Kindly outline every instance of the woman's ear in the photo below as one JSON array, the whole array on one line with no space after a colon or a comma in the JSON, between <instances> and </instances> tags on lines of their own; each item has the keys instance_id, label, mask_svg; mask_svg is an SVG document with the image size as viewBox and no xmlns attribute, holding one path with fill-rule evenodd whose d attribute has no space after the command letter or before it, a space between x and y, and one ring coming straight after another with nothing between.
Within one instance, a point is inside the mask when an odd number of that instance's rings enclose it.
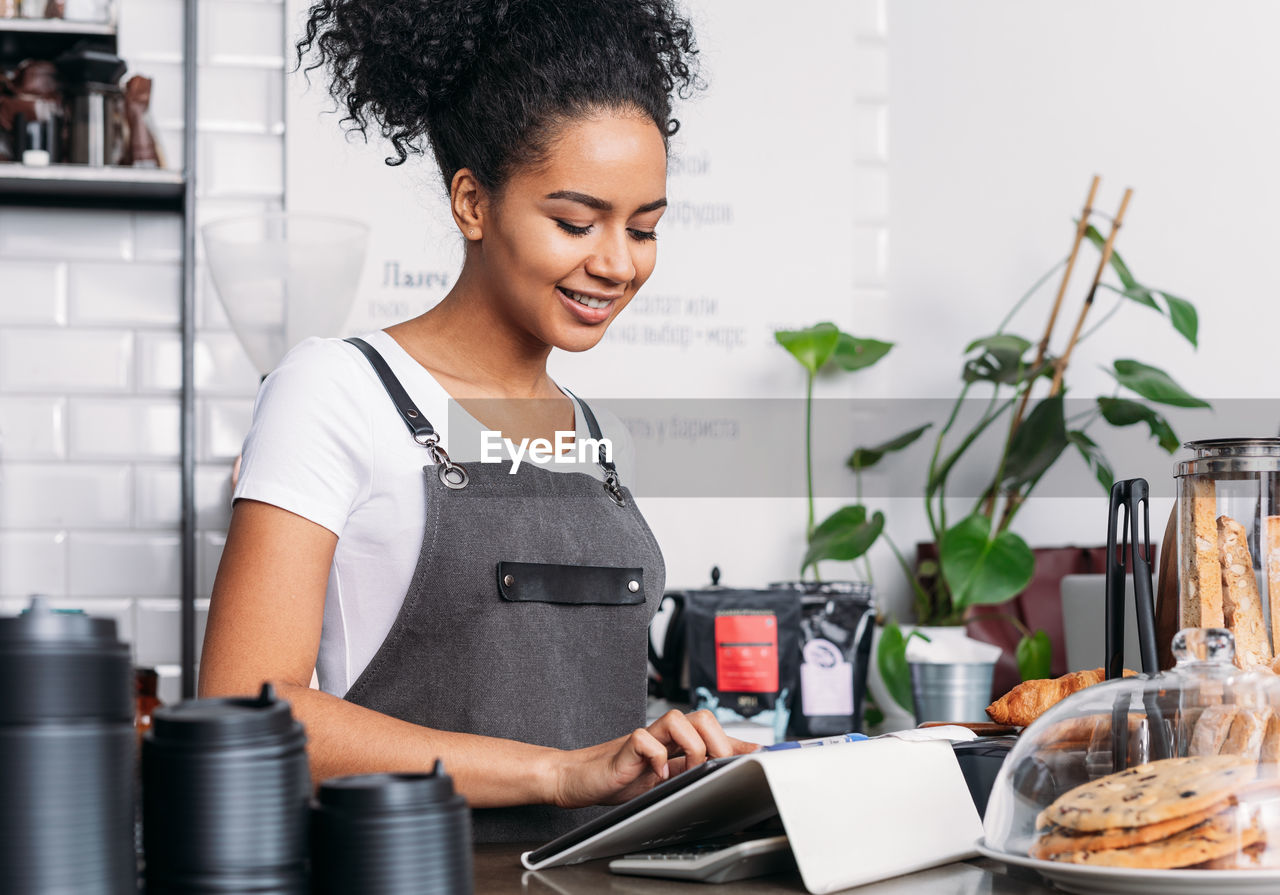
<instances>
[{"instance_id":1,"label":"woman's ear","mask_svg":"<svg viewBox=\"0 0 1280 895\"><path fill-rule=\"evenodd\" d=\"M453 218L466 240L474 242L483 238L486 204L484 200L484 190L470 169L462 168L454 174L450 188L451 207Z\"/></svg>"}]
</instances>

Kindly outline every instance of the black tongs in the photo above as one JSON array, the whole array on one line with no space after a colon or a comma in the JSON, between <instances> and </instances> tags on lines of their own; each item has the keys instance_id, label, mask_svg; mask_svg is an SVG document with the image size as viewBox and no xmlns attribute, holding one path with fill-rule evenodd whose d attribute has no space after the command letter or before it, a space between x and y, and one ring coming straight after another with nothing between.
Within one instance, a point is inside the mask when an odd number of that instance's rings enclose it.
<instances>
[{"instance_id":1,"label":"black tongs","mask_svg":"<svg viewBox=\"0 0 1280 895\"><path fill-rule=\"evenodd\" d=\"M1149 523L1149 486L1145 479L1138 478L1116 482L1111 489L1106 561L1105 630L1105 677L1109 680L1123 677L1126 579L1126 567L1132 568L1141 665L1144 674L1158 673L1154 613L1154 596L1152 578L1153 559ZM1143 697L1151 738L1151 760L1172 757L1170 734L1154 693L1149 691ZM1129 699L1128 693L1118 696L1113 711L1113 767L1117 772L1128 765Z\"/></svg>"},{"instance_id":2,"label":"black tongs","mask_svg":"<svg viewBox=\"0 0 1280 895\"><path fill-rule=\"evenodd\" d=\"M1146 479L1139 478L1116 482L1111 489L1106 559L1105 648L1105 677L1109 680L1123 676L1126 566L1132 566L1141 666L1144 673L1153 674L1158 671L1154 614L1154 596L1152 570L1154 564L1150 535L1148 498L1149 488ZM1116 524L1122 510L1124 520Z\"/></svg>"}]
</instances>

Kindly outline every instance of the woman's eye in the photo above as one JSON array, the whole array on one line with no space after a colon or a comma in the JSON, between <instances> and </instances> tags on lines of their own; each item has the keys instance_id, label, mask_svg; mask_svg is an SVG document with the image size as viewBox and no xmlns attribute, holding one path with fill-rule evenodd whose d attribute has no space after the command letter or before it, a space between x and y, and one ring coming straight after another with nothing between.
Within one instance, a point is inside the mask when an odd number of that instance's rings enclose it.
<instances>
[{"instance_id":1,"label":"woman's eye","mask_svg":"<svg viewBox=\"0 0 1280 895\"><path fill-rule=\"evenodd\" d=\"M630 229L628 231L632 238L638 241L655 241L658 237L656 231L650 230Z\"/></svg>"},{"instance_id":2,"label":"woman's eye","mask_svg":"<svg viewBox=\"0 0 1280 895\"><path fill-rule=\"evenodd\" d=\"M556 219L556 224L564 231L574 236L586 236L591 230L591 226L578 226L563 220Z\"/></svg>"}]
</instances>

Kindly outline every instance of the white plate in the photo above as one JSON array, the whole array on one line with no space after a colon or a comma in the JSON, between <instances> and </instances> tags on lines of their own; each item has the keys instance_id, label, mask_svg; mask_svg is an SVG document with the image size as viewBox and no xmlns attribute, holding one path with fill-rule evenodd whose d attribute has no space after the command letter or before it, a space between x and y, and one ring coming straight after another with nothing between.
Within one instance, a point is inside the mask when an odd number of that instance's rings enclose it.
<instances>
[{"instance_id":1,"label":"white plate","mask_svg":"<svg viewBox=\"0 0 1280 895\"><path fill-rule=\"evenodd\" d=\"M991 849L980 840L975 847L983 856L1012 865L1033 869L1066 891L1083 895L1137 894L1182 895L1273 895L1280 890L1280 870L1236 870L1140 869L1087 866L1038 859Z\"/></svg>"}]
</instances>

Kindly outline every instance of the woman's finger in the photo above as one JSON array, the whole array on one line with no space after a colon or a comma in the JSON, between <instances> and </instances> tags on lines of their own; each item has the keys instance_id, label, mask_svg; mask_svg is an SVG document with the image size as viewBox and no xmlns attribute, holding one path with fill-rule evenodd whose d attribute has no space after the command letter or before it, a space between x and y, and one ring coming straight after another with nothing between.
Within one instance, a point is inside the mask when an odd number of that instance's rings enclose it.
<instances>
[{"instance_id":1,"label":"woman's finger","mask_svg":"<svg viewBox=\"0 0 1280 895\"><path fill-rule=\"evenodd\" d=\"M627 737L623 749L615 757L615 767L624 784L630 782L639 776L645 766L651 769L660 779L665 780L671 775L668 765L668 748L646 728L638 728Z\"/></svg>"},{"instance_id":2,"label":"woman's finger","mask_svg":"<svg viewBox=\"0 0 1280 895\"><path fill-rule=\"evenodd\" d=\"M707 758L707 746L700 733L684 714L675 709L666 713L648 728L654 736L679 750L686 759L685 766L690 767L702 763Z\"/></svg>"},{"instance_id":3,"label":"woman's finger","mask_svg":"<svg viewBox=\"0 0 1280 895\"><path fill-rule=\"evenodd\" d=\"M705 745L708 757L716 758L737 754L730 739L711 710L703 709L686 715L686 718L698 733Z\"/></svg>"}]
</instances>

